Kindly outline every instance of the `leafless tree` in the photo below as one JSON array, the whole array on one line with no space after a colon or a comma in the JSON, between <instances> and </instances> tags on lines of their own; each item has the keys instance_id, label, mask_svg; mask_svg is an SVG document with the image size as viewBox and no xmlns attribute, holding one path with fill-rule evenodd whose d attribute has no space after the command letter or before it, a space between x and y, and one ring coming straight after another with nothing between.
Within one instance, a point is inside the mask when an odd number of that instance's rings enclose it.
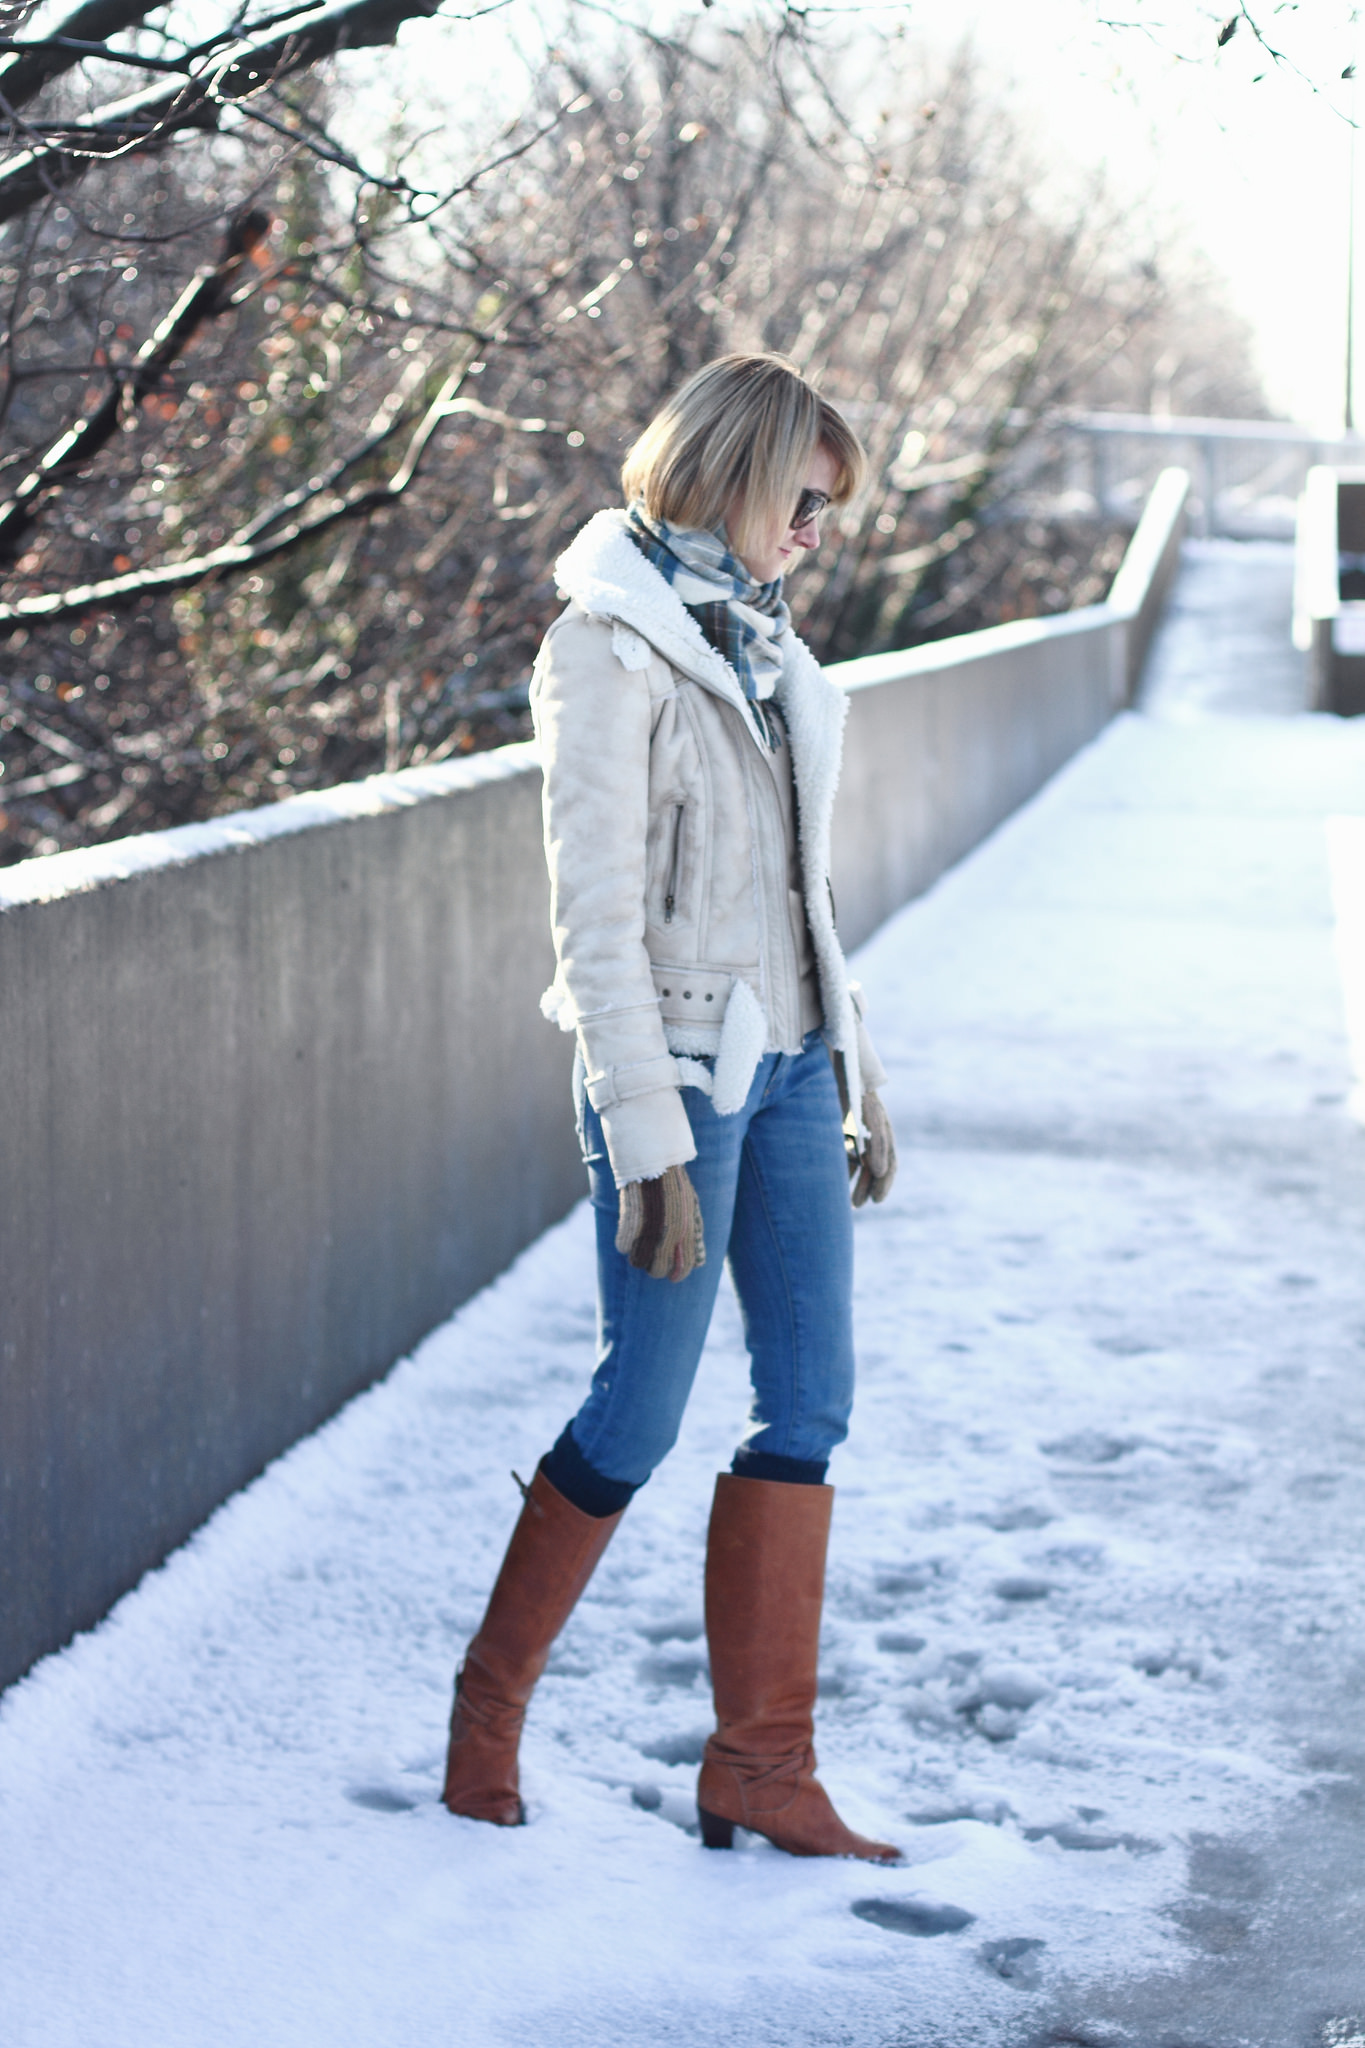
<instances>
[{"instance_id":1,"label":"leafless tree","mask_svg":"<svg viewBox=\"0 0 1365 2048\"><path fill-rule=\"evenodd\" d=\"M810 371L856 416L873 456L873 486L798 585L798 606L819 649L832 657L1099 595L1116 555L1110 532L1016 518L1056 457L1049 424L1071 403L1147 404L1154 362L1213 410L1256 406L1245 348L1223 324L1211 287L1168 273L1168 251L1140 245L1098 189L1060 216L1035 199L1041 176L966 56L933 74L894 40L842 48L807 17L782 12L615 39L583 10L531 64L517 118L494 135L431 139L399 123L381 143L346 141L348 96L270 20L198 55L88 0L62 45L123 33L131 51L161 63L131 114L76 108L70 64L33 89L12 162L116 128L127 145L82 180L66 157L0 241L9 330L0 340L7 450L0 458L0 628L9 634L0 713L4 858L161 826L520 735L531 654L556 605L549 565L569 531L616 492L626 441L680 375L727 347L776 347ZM400 1L352 0L327 16L395 23ZM211 61L239 96L203 84Z\"/></svg>"}]
</instances>

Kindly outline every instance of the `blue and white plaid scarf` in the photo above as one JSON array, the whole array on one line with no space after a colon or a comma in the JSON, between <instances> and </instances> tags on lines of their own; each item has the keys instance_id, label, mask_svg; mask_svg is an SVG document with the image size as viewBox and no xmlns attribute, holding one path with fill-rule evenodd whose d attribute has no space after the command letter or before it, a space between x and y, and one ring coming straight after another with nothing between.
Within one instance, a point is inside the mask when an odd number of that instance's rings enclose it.
<instances>
[{"instance_id":1,"label":"blue and white plaid scarf","mask_svg":"<svg viewBox=\"0 0 1365 2048\"><path fill-rule=\"evenodd\" d=\"M747 697L755 704L771 696L784 666L779 638L790 624L790 610L782 598L782 578L761 585L729 550L723 527L713 531L682 528L662 520L650 519L638 502L629 508L630 537L647 559L664 575L711 645L719 651L738 676Z\"/></svg>"}]
</instances>

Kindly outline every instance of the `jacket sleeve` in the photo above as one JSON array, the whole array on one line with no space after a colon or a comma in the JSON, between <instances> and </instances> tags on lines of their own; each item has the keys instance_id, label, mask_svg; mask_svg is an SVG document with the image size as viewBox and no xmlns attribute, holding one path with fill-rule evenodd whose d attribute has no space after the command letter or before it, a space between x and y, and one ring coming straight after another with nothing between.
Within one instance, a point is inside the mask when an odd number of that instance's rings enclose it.
<instances>
[{"instance_id":1,"label":"jacket sleeve","mask_svg":"<svg viewBox=\"0 0 1365 2048\"><path fill-rule=\"evenodd\" d=\"M647 669L627 670L613 652L611 624L571 608L551 627L539 655L531 689L531 706L542 762L544 826L558 986L568 1000L586 1070L587 1096L600 1115L616 1185L652 1178L695 1157L696 1148L668 1048L644 939L652 708Z\"/></svg>"}]
</instances>

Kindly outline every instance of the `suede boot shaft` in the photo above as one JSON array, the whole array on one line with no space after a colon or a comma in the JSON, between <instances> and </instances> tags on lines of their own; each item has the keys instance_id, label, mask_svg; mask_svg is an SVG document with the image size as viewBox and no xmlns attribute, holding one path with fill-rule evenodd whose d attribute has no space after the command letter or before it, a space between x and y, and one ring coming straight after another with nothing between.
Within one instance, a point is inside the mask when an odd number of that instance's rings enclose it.
<instances>
[{"instance_id":1,"label":"suede boot shaft","mask_svg":"<svg viewBox=\"0 0 1365 2048\"><path fill-rule=\"evenodd\" d=\"M846 1856L877 1862L898 1861L899 1850L856 1834L842 1822L815 1776L813 1725L826 1552L833 1500L833 1488L740 1478L726 1473L717 1480L708 1540L704 1605L718 1728L705 1749L697 1794L704 1839L710 1847L728 1847L735 1824L762 1834L789 1854Z\"/></svg>"},{"instance_id":2,"label":"suede boot shaft","mask_svg":"<svg viewBox=\"0 0 1365 2048\"><path fill-rule=\"evenodd\" d=\"M525 1818L519 1788L518 1749L526 1708L553 1645L591 1577L625 1510L602 1518L585 1515L564 1498L540 1470L536 1470L480 1627L470 1644L456 1682L443 1800L451 1812L505 1826L519 1825Z\"/></svg>"}]
</instances>

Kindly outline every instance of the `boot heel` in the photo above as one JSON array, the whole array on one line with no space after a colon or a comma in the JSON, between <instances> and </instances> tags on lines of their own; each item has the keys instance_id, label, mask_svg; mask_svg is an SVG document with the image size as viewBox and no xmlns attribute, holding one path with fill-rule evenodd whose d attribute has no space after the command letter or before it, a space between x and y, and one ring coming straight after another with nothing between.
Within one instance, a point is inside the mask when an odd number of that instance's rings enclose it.
<instances>
[{"instance_id":1,"label":"boot heel","mask_svg":"<svg viewBox=\"0 0 1365 2048\"><path fill-rule=\"evenodd\" d=\"M702 1806L698 1810L702 1840L706 1849L727 1850L733 1848L734 1823L711 1813Z\"/></svg>"}]
</instances>

